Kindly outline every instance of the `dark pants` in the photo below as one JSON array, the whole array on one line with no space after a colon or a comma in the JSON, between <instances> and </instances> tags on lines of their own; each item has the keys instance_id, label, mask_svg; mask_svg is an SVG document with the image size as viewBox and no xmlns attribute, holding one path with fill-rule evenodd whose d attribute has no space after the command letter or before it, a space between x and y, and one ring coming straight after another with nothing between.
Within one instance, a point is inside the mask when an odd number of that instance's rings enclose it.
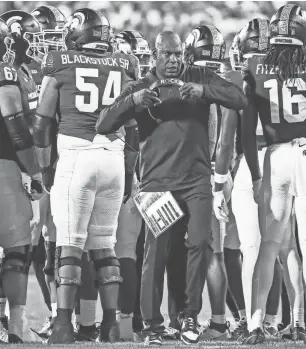
<instances>
[{"instance_id":1,"label":"dark pants","mask_svg":"<svg viewBox=\"0 0 306 349\"><path fill-rule=\"evenodd\" d=\"M212 254L212 250L211 246L212 240L211 228L212 206L212 197L210 184L173 192L172 193L183 211L185 215L182 219L157 238L156 239L146 226L144 261L142 272L141 295L141 310L143 319L149 327L157 327L161 325L164 320L160 312L163 294L164 273L167 265L171 264L171 250L175 251L175 244L188 233L188 237L185 243L187 250L187 254L186 273L180 264L178 264L175 272L176 278L181 278L186 280L186 287L185 291L186 299L184 312L191 316L196 317L201 306L200 302L201 296L205 281L206 253ZM173 264L170 269L174 271L175 267ZM174 281L170 275L171 280L170 285ZM186 263L182 259L182 265Z\"/></svg>"}]
</instances>

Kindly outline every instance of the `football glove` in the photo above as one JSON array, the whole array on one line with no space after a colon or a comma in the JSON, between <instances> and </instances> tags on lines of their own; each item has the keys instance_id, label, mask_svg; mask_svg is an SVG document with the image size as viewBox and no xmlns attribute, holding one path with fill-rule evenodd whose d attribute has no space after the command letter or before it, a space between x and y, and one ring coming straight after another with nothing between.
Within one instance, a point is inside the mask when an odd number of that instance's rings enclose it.
<instances>
[{"instance_id":1,"label":"football glove","mask_svg":"<svg viewBox=\"0 0 306 349\"><path fill-rule=\"evenodd\" d=\"M216 218L220 221L228 222L229 218L228 220L229 211L224 194L222 189L221 191L213 192L213 208Z\"/></svg>"},{"instance_id":2,"label":"football glove","mask_svg":"<svg viewBox=\"0 0 306 349\"><path fill-rule=\"evenodd\" d=\"M34 175L31 177L27 177L29 176L23 174L23 183L24 187L28 194L32 202L33 201L38 200L43 196L44 192L43 184L42 181L42 177L41 173L39 173Z\"/></svg>"}]
</instances>

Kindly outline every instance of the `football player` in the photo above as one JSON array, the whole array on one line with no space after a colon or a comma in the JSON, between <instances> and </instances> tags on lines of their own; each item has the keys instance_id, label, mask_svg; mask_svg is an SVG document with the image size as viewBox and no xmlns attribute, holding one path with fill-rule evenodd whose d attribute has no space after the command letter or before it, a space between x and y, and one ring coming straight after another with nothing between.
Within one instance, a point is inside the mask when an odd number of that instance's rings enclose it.
<instances>
[{"instance_id":1,"label":"football player","mask_svg":"<svg viewBox=\"0 0 306 349\"><path fill-rule=\"evenodd\" d=\"M257 206L253 198L252 182L243 152L248 150L246 148L242 149L241 138L241 121L240 114L235 111L224 109L221 127L221 134L218 146L216 165L216 170L217 174L227 173L231 163L232 154L235 160L234 169L235 175L234 186L232 194L233 209L236 219L243 257L243 271L242 276L246 307L246 313L247 317L242 319L231 336L236 340L242 339L247 327L247 319L250 319L251 295L252 276L259 248L260 240L260 233L258 223L258 213ZM268 20L265 20L256 18L249 22L235 37L229 52L233 71L227 72L226 77L234 81L241 87L243 83L240 71L244 60L248 57L259 56L263 56L267 52L269 36L268 25ZM278 308L281 283L281 270L278 260L275 267L273 286L270 291L269 300L266 311L265 322L265 332L268 337L275 335L277 331L276 315ZM256 132L256 139L259 151L260 165L262 167L266 145L263 138L261 125L258 125ZM219 199L223 196L221 189L223 188L222 175L215 184L215 200L214 205L216 216L222 219L218 210L220 203ZM284 245L284 251L291 251L286 249L288 241ZM256 181L253 184L254 188L259 185ZM247 216L244 212L248 212Z\"/></svg>"},{"instance_id":2,"label":"football player","mask_svg":"<svg viewBox=\"0 0 306 349\"><path fill-rule=\"evenodd\" d=\"M30 247L31 239L30 221L33 215L30 200L39 200L43 193L42 179L34 147L27 120L31 116L30 105L31 94L35 85L31 80L31 76L23 64L28 62L32 53L32 34L40 30L38 22L30 15L22 11L10 11L1 16L0 24L1 39L0 47L1 53L0 72L0 107L1 113L0 124L0 158L1 166L0 177L1 181L0 185L1 189L0 200L1 230L0 243L4 251L4 257L2 263L2 283L4 291L8 299L10 311L10 319L8 329L8 339L9 343L41 342L40 338L29 329L26 313L26 303L28 276L31 259ZM20 169L28 175L30 179L26 188L23 185Z\"/></svg>"},{"instance_id":3,"label":"football player","mask_svg":"<svg viewBox=\"0 0 306 349\"><path fill-rule=\"evenodd\" d=\"M52 319L56 317L56 291L54 279L54 270L55 250L56 232L51 213L50 204L50 196L47 191L33 209L36 223L35 228L32 232L33 258L33 264L36 275L46 303L50 311L50 316L48 316L42 328L39 333L42 335L46 335L51 327ZM66 49L65 40L65 33L63 29L66 19L62 12L53 6L41 6L33 10L31 14L35 17L40 24L42 31L37 37L40 42L45 44L40 50L42 58L46 54L48 50L61 50ZM41 63L33 59L28 65L37 87L37 91L39 94L42 80L41 67ZM57 156L56 146L52 150L52 164L55 164ZM57 123L54 119L54 128L53 135L56 136ZM49 188L52 183L53 178L50 178Z\"/></svg>"},{"instance_id":4,"label":"football player","mask_svg":"<svg viewBox=\"0 0 306 349\"><path fill-rule=\"evenodd\" d=\"M225 315L226 296L228 287L228 283L226 269L224 261L224 250L225 234L222 230L219 222L213 214L212 221L212 229L214 240L213 245L214 253L208 270L207 279L208 288L212 311L212 318L208 326L204 331L200 338L214 340L225 340L231 338ZM185 43L184 57L186 62L190 64L207 66L220 75L222 66L225 54L226 46L223 36L217 28L211 25L202 25L195 28L186 38ZM209 123L209 132L210 150L212 165L214 167L216 148L219 135L220 124L220 120L222 116L220 106L213 104L211 108ZM231 221L227 223L226 246L238 250L239 254L239 240L234 217L231 214ZM228 200L230 199L232 178L229 178L228 189ZM241 296L243 304L243 295L241 286Z\"/></svg>"},{"instance_id":5,"label":"football player","mask_svg":"<svg viewBox=\"0 0 306 349\"><path fill-rule=\"evenodd\" d=\"M37 150L41 155L40 164L45 174L50 171L50 153L52 142L51 126L56 113L60 116L57 144L59 157L53 186L51 190L51 209L57 232L56 251L57 315L48 343L70 343L75 341L71 317L75 302L75 296L81 281L81 259L84 249L90 251L90 255L96 269L97 281L103 312L99 341L120 341L119 328L116 319L116 312L119 288L121 280L119 263L114 251L115 237L118 221L118 217L124 193L124 134L122 130L106 136L96 135L95 124L102 108L112 103L120 92L123 85L139 77L139 65L135 57L119 53L108 53L110 25L106 17L97 11L85 8L73 13L65 26L68 31L66 39L68 51L50 51L44 58L42 65L43 78L39 104L34 123L34 137Z\"/></svg>"},{"instance_id":6,"label":"football player","mask_svg":"<svg viewBox=\"0 0 306 349\"><path fill-rule=\"evenodd\" d=\"M265 56L253 56L246 59L243 66L244 84L244 89L248 99L248 106L243 112L242 119L242 145L253 183L254 198L258 203L259 226L261 235L260 247L253 275L252 288L251 322L249 326L250 334L245 338L245 343L254 344L264 341L263 323L268 295L272 282L274 265L277 258L285 241L291 239L292 230L288 228L292 214L294 197L295 208L302 247L305 240L300 234L305 230L303 223L305 215L304 204L305 184L303 180L304 176L304 157L306 129L303 114L306 103L304 94L305 34L306 23L304 14L300 7L296 5L288 4L280 8L272 17L270 23L270 46ZM305 340L304 308L303 289L296 255L295 270L290 270L290 277L295 294L294 302L292 310L292 340ZM262 125L264 139L268 147L264 153L262 182L257 150L256 133L258 114ZM286 166L282 165L286 158ZM288 294L292 293L288 288Z\"/></svg>"},{"instance_id":7,"label":"football player","mask_svg":"<svg viewBox=\"0 0 306 349\"><path fill-rule=\"evenodd\" d=\"M138 182L136 172L134 174L132 189L133 196L125 198L120 211L116 236L117 240L115 247L116 255L120 262L121 270L121 275L123 279L120 289L119 303L121 312L120 319L120 329L121 339L138 341L142 338L139 331L139 327L134 324L139 324L139 320L133 312L137 293L137 288L141 284L136 280L141 278L141 273L137 275L136 264L136 246L141 229L142 223L142 218L134 202L133 198L137 193ZM137 31L123 31L114 36L113 46L114 52L120 52L133 55L138 58L141 71L141 75L145 74L148 70L152 55L149 45L143 34ZM131 133L130 151L135 153L139 148L138 130L137 123L131 121L128 128L125 128L127 133Z\"/></svg>"},{"instance_id":8,"label":"football player","mask_svg":"<svg viewBox=\"0 0 306 349\"><path fill-rule=\"evenodd\" d=\"M123 52L123 53L135 55L138 58L141 71L141 75L144 76L148 71L151 65L152 59L152 52L150 48L149 44L143 34L137 31L133 30L130 31L126 30L115 35L114 42L114 47L115 51Z\"/></svg>"}]
</instances>

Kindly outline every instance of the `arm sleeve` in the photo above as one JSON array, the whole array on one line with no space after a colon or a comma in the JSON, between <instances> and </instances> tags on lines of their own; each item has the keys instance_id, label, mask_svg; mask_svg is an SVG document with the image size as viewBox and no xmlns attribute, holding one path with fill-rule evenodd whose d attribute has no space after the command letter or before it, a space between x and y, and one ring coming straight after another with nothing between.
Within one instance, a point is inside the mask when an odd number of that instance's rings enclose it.
<instances>
[{"instance_id":1,"label":"arm sleeve","mask_svg":"<svg viewBox=\"0 0 306 349\"><path fill-rule=\"evenodd\" d=\"M247 104L247 100L242 90L235 84L230 81L219 76L215 73L208 69L207 69L204 75L203 88L203 97L211 101L211 103L216 103L229 109L239 110L245 108Z\"/></svg>"}]
</instances>

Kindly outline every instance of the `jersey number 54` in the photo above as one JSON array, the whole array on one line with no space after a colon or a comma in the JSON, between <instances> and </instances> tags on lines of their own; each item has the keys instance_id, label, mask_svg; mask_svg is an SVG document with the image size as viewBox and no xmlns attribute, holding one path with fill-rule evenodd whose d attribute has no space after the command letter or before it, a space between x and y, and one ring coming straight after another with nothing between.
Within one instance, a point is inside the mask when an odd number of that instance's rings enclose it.
<instances>
[{"instance_id":1,"label":"jersey number 54","mask_svg":"<svg viewBox=\"0 0 306 349\"><path fill-rule=\"evenodd\" d=\"M85 78L94 77L99 79L99 70L96 68L76 68L76 86L79 91L84 92L89 92L89 103L85 103L85 97L82 95L75 95L75 105L77 109L81 112L94 113L99 107L99 89L96 84L92 83L85 82ZM112 104L116 98L120 95L121 91L121 71L109 71L104 90L101 103L103 107ZM113 95L111 98L111 92L113 88Z\"/></svg>"}]
</instances>

